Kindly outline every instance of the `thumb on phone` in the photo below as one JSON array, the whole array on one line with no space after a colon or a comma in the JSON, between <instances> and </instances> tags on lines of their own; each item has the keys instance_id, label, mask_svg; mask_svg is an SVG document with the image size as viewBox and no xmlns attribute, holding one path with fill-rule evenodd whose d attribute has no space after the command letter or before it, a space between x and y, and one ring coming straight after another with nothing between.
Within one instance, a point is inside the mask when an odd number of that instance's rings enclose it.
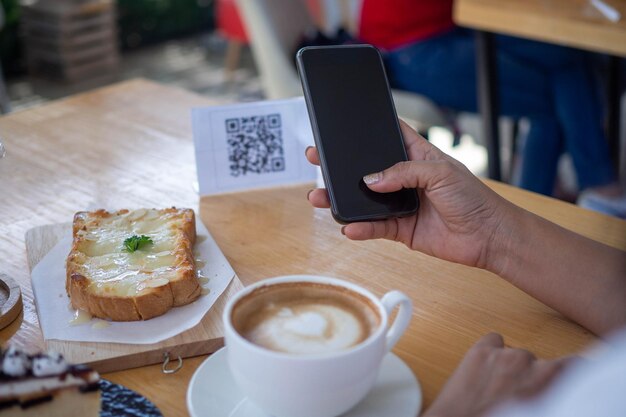
<instances>
[{"instance_id":1,"label":"thumb on phone","mask_svg":"<svg viewBox=\"0 0 626 417\"><path fill-rule=\"evenodd\" d=\"M394 192L404 188L412 188L431 189L436 188L438 184L449 177L453 168L451 162L444 160L436 160L434 161L410 161L400 162L383 171L369 174L363 177L363 181L371 190L382 193Z\"/></svg>"}]
</instances>

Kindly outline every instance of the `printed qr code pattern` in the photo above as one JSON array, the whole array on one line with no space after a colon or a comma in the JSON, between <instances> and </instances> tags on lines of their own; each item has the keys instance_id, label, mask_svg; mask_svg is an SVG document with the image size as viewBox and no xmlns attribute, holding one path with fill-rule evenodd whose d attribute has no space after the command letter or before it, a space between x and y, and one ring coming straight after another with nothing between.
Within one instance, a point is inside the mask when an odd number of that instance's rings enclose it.
<instances>
[{"instance_id":1,"label":"printed qr code pattern","mask_svg":"<svg viewBox=\"0 0 626 417\"><path fill-rule=\"evenodd\" d=\"M285 163L280 113L256 116L226 119L225 126L227 135L228 151L230 166L230 174L235 177L251 174L260 174L283 171L285 170Z\"/></svg>"}]
</instances>

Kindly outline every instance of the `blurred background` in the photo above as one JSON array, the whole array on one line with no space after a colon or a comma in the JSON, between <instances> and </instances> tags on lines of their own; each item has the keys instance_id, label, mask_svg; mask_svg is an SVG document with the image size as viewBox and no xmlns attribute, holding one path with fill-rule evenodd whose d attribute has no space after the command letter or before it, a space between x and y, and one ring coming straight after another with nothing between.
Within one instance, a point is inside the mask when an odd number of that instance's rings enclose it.
<instances>
[{"instance_id":1,"label":"blurred background","mask_svg":"<svg viewBox=\"0 0 626 417\"><path fill-rule=\"evenodd\" d=\"M347 43L358 41L363 0L41 0L0 0L0 63L2 70L0 85L0 108L3 113L13 112L127 79L141 77L213 97L227 103L289 97L302 94L293 62L293 55L299 46L310 44ZM394 95L399 114L444 151L459 159L475 173L482 176L487 175L487 152L478 112L441 104L428 95L395 88ZM528 118L522 117L500 117L502 180L520 186L523 149L531 124ZM580 201L582 190L577 179L576 169L568 152L563 152L559 159L554 187L543 193L571 202ZM608 195L618 205L607 211L596 205L595 209L626 217L626 197L623 187L626 171L623 158ZM625 149L624 98L620 88L621 150ZM474 78L474 68L466 70Z\"/></svg>"},{"instance_id":2,"label":"blurred background","mask_svg":"<svg viewBox=\"0 0 626 417\"><path fill-rule=\"evenodd\" d=\"M224 68L229 39L220 34L216 25L216 1L208 0L67 0L35 1L1 0L5 15L4 26L0 33L0 55L12 112L48 101L134 77L143 77L162 83L173 84L199 93L223 96L226 101L236 101L242 99L260 99L262 95L249 50L242 47L237 61L228 75ZM238 19L240 33L244 32Z\"/></svg>"}]
</instances>

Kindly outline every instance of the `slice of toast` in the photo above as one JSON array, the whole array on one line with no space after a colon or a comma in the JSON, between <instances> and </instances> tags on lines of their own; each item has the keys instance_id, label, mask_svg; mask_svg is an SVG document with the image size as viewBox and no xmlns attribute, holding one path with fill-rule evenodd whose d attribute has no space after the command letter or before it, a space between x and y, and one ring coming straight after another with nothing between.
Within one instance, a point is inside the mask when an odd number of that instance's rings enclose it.
<instances>
[{"instance_id":1,"label":"slice of toast","mask_svg":"<svg viewBox=\"0 0 626 417\"><path fill-rule=\"evenodd\" d=\"M196 236L194 211L190 209L169 208L160 210L154 209L122 210L115 212L100 210L92 212L79 212L75 214L73 224L73 244L66 263L66 288L73 308L85 310L94 316L115 321L146 320L163 314L173 307L188 304L199 297L201 288L196 271L193 250ZM136 239L144 236L143 243L138 248L124 243L130 238Z\"/></svg>"}]
</instances>

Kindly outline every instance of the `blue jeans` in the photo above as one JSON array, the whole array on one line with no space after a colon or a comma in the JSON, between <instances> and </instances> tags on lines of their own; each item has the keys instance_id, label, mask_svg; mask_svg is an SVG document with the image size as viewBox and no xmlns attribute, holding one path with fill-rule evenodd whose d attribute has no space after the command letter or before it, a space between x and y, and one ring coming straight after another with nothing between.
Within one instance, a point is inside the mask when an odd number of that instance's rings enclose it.
<instances>
[{"instance_id":1,"label":"blue jeans","mask_svg":"<svg viewBox=\"0 0 626 417\"><path fill-rule=\"evenodd\" d=\"M607 184L614 180L608 145L602 130L601 98L596 87L590 59L584 52L568 48L504 36L496 36L500 107L502 115L528 118L531 125L523 152L521 187L547 195L552 194L556 178L558 159L564 150L572 156L580 189ZM385 62L392 87L415 92L427 96L439 105L462 111L477 112L475 39L473 33L462 29L455 29L445 34L396 49L385 54Z\"/></svg>"}]
</instances>

